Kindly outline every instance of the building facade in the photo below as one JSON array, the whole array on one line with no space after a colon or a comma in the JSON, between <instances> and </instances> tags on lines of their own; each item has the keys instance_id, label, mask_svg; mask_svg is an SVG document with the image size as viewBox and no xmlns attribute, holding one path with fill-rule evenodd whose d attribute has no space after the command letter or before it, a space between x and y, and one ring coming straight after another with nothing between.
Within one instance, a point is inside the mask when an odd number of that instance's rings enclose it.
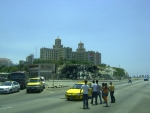
<instances>
[{"instance_id":1,"label":"building facade","mask_svg":"<svg viewBox=\"0 0 150 113\"><path fill-rule=\"evenodd\" d=\"M11 60L6 58L0 58L0 66L7 66L8 67L13 65Z\"/></svg>"},{"instance_id":2,"label":"building facade","mask_svg":"<svg viewBox=\"0 0 150 113\"><path fill-rule=\"evenodd\" d=\"M67 61L74 59L75 60L83 61L87 61L91 63L92 64L97 65L101 64L101 53L93 51L86 51L86 49L84 47L84 43L80 42L79 44L78 42L78 49L77 47L76 51L72 51L72 48L68 47L63 47L63 45L61 45L61 39L58 37L59 38L55 39L55 46L54 44L52 49L50 48L46 48L44 47L40 49L40 59L45 60L56 60L56 61L61 59L62 58L66 60Z\"/></svg>"},{"instance_id":3,"label":"building facade","mask_svg":"<svg viewBox=\"0 0 150 113\"><path fill-rule=\"evenodd\" d=\"M29 74L31 78L34 77L38 77L43 76L46 80L56 78L54 74L56 70L55 64L48 64L42 63L44 64L38 64L29 66Z\"/></svg>"}]
</instances>

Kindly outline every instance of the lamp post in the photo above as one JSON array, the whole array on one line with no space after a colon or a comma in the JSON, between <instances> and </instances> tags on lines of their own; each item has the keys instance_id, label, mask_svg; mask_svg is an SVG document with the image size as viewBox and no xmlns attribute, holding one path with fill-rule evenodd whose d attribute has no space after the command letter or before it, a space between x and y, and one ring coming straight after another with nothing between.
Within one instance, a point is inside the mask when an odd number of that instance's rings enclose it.
<instances>
[{"instance_id":1,"label":"lamp post","mask_svg":"<svg viewBox=\"0 0 150 113\"><path fill-rule=\"evenodd\" d=\"M54 86L54 72L52 70L53 82L53 88Z\"/></svg>"}]
</instances>

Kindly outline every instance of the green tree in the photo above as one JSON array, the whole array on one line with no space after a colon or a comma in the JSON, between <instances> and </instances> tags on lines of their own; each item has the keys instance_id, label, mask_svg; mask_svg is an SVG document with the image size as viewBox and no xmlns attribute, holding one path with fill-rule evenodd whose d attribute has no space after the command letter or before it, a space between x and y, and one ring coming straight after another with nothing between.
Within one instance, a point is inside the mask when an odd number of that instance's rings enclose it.
<instances>
[{"instance_id":1,"label":"green tree","mask_svg":"<svg viewBox=\"0 0 150 113\"><path fill-rule=\"evenodd\" d=\"M98 66L102 67L107 67L107 65L103 63Z\"/></svg>"},{"instance_id":2,"label":"green tree","mask_svg":"<svg viewBox=\"0 0 150 113\"><path fill-rule=\"evenodd\" d=\"M121 78L119 77L123 77L125 74L125 70L122 68L113 67L116 71L114 73L115 76Z\"/></svg>"}]
</instances>

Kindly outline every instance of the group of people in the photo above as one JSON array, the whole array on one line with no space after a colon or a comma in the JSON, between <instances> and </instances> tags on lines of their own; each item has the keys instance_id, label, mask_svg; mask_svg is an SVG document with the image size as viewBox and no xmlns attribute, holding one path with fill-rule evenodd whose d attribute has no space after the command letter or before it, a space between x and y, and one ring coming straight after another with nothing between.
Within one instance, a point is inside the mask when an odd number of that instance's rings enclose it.
<instances>
[{"instance_id":1,"label":"group of people","mask_svg":"<svg viewBox=\"0 0 150 113\"><path fill-rule=\"evenodd\" d=\"M94 79L93 82L91 86L92 88L92 94L91 103L93 106L93 100L95 100L95 105L99 104L98 103L97 99L99 98L100 102L100 104L105 103L106 103L106 106L108 106L108 95L110 92L111 102L111 103L115 103L114 91L115 89L113 84L112 83L111 81L109 86L107 86L107 83L102 83L102 87L98 82L98 80L95 81ZM89 86L87 84L87 80L83 81L85 82L85 84L81 86L80 92L80 94L83 89L83 109L88 108L89 108L88 103L88 98ZM105 102L102 102L102 98L103 100Z\"/></svg>"}]
</instances>

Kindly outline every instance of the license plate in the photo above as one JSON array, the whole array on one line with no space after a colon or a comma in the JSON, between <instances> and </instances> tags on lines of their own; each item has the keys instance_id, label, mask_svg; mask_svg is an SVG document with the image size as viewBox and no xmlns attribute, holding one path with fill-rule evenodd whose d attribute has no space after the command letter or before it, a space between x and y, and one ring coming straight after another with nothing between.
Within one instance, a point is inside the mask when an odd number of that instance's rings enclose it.
<instances>
[{"instance_id":1,"label":"license plate","mask_svg":"<svg viewBox=\"0 0 150 113\"><path fill-rule=\"evenodd\" d=\"M75 97L71 96L70 95L70 99L73 99Z\"/></svg>"}]
</instances>

